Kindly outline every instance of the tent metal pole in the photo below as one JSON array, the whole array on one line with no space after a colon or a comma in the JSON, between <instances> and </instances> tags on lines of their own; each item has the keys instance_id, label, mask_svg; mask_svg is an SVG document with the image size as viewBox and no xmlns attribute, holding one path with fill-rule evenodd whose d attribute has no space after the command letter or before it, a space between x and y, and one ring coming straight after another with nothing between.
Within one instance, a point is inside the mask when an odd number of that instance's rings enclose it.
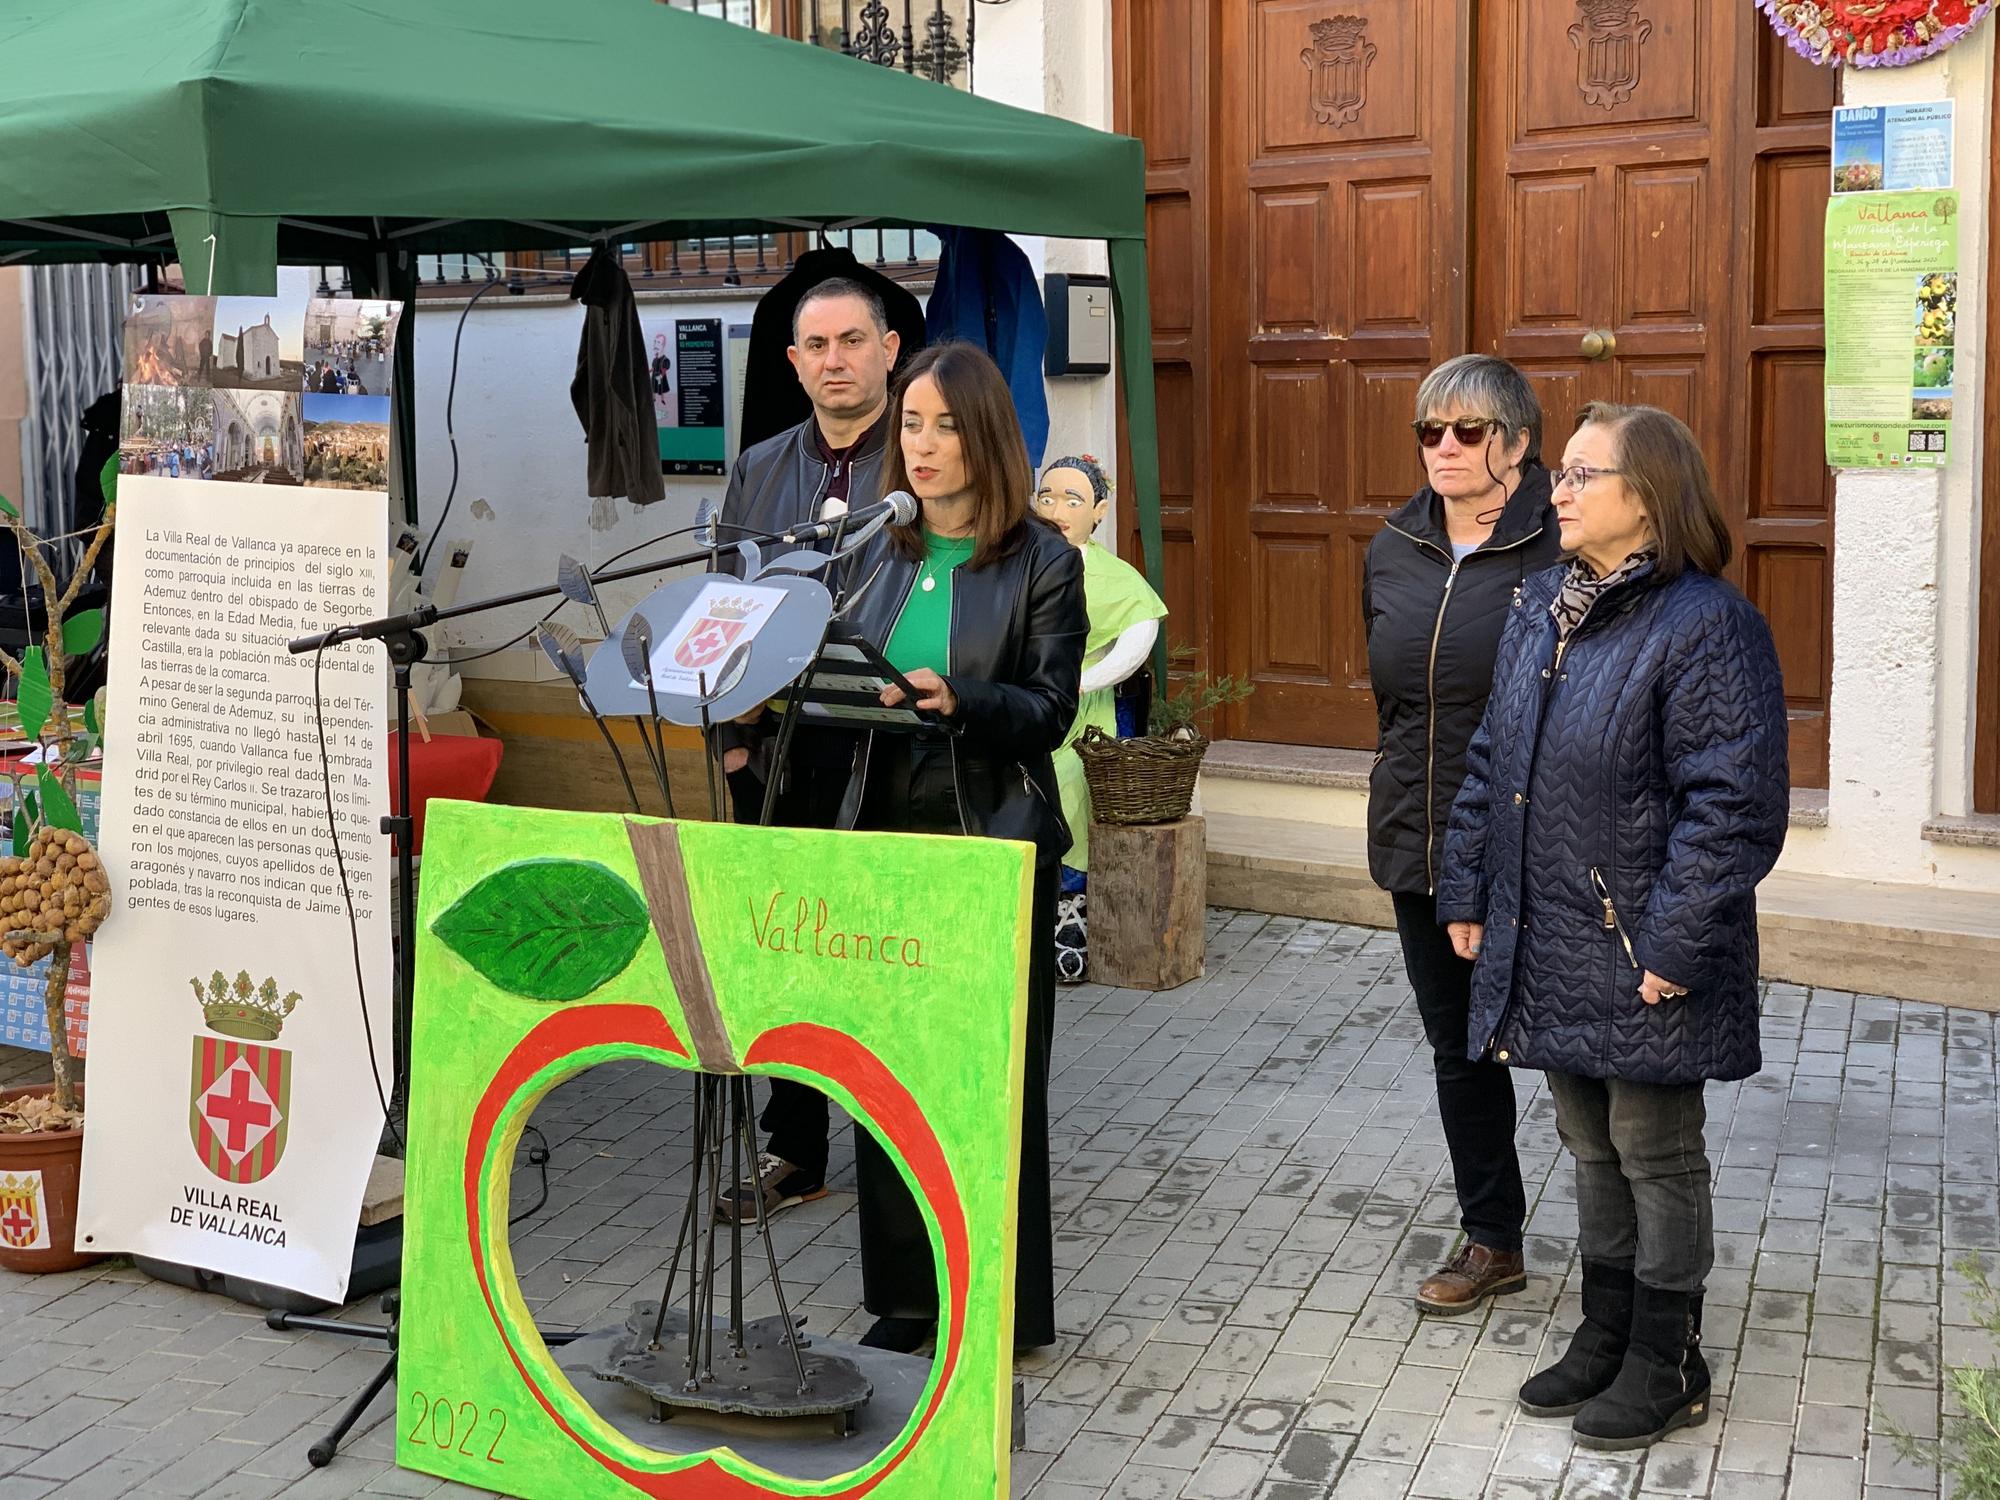
<instances>
[{"instance_id":1,"label":"tent metal pole","mask_svg":"<svg viewBox=\"0 0 2000 1500\"><path fill-rule=\"evenodd\" d=\"M1124 488L1136 500L1145 573L1155 592L1163 592L1163 538L1160 507L1156 399L1145 239L1141 236L1107 241L1119 351L1119 392L1125 415L1130 467ZM1164 689L1168 666L1166 631L1155 637L1153 665L1158 684Z\"/></svg>"},{"instance_id":2,"label":"tent metal pole","mask_svg":"<svg viewBox=\"0 0 2000 1500\"><path fill-rule=\"evenodd\" d=\"M286 216L281 216L278 221L282 226L303 228L330 235L372 242L373 237L364 233L317 221Z\"/></svg>"},{"instance_id":3,"label":"tent metal pole","mask_svg":"<svg viewBox=\"0 0 2000 1500\"><path fill-rule=\"evenodd\" d=\"M30 219L0 219L0 224L9 224L69 239L82 240L97 244L128 249L137 248L140 242L127 238L112 236L71 226Z\"/></svg>"}]
</instances>

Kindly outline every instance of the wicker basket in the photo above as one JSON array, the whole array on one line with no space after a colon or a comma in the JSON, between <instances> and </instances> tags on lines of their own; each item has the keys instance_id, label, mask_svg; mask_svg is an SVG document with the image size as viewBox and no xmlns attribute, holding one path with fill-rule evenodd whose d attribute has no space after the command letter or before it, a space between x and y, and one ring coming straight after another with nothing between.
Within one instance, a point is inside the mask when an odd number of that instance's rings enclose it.
<instances>
[{"instance_id":1,"label":"wicker basket","mask_svg":"<svg viewBox=\"0 0 2000 1500\"><path fill-rule=\"evenodd\" d=\"M1111 824L1149 824L1175 821L1188 816L1198 775L1209 741L1190 725L1182 725L1164 735L1117 740L1096 726L1089 727L1075 745L1090 790L1093 820Z\"/></svg>"}]
</instances>

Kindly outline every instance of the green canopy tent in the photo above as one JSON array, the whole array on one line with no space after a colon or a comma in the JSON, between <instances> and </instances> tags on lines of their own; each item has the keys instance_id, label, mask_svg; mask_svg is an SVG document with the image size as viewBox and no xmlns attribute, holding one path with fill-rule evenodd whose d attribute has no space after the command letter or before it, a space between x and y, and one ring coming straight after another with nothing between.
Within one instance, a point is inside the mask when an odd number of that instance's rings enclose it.
<instances>
[{"instance_id":1,"label":"green canopy tent","mask_svg":"<svg viewBox=\"0 0 2000 1500\"><path fill-rule=\"evenodd\" d=\"M371 294L409 297L416 255L722 236L787 228L950 225L1108 242L1123 377L1120 383L1147 575L1161 585L1157 444L1144 238L1143 152L1139 142L941 87L922 79L644 0L172 0L10 0L0 15L0 263L179 261L191 292L273 294L277 264L348 264Z\"/></svg>"}]
</instances>

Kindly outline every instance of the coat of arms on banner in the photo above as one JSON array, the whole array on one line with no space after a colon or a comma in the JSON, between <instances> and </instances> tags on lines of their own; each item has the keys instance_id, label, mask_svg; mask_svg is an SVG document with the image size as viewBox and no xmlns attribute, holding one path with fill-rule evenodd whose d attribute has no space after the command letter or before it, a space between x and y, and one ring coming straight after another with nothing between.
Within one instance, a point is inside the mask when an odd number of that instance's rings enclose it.
<instances>
[{"instance_id":1,"label":"coat of arms on banner","mask_svg":"<svg viewBox=\"0 0 2000 1500\"><path fill-rule=\"evenodd\" d=\"M28 1171L17 1174L0 1174L0 1243L14 1250L42 1249L49 1247L42 1172Z\"/></svg>"},{"instance_id":2,"label":"coat of arms on banner","mask_svg":"<svg viewBox=\"0 0 2000 1500\"><path fill-rule=\"evenodd\" d=\"M705 608L674 647L673 660L686 671L699 671L722 661L760 607L753 597L720 595L704 600Z\"/></svg>"},{"instance_id":3,"label":"coat of arms on banner","mask_svg":"<svg viewBox=\"0 0 2000 1500\"><path fill-rule=\"evenodd\" d=\"M189 1125L192 1142L204 1167L223 1182L253 1184L272 1174L282 1158L288 1138L293 1057L289 1051L260 1043L275 1040L300 997L294 992L280 997L274 978L257 985L245 971L230 982L217 970L204 988L200 980L190 980L210 1031L193 1038Z\"/></svg>"}]
</instances>

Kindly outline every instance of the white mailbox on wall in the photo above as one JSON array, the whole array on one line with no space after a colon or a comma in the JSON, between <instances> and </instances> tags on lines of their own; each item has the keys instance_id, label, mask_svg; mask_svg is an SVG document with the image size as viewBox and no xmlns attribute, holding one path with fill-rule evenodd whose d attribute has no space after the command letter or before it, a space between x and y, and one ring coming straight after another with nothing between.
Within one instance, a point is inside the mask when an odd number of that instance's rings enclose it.
<instances>
[{"instance_id":1,"label":"white mailbox on wall","mask_svg":"<svg viewBox=\"0 0 2000 1500\"><path fill-rule=\"evenodd\" d=\"M1044 372L1050 376L1101 376L1112 371L1113 323L1109 278L1100 274L1050 273L1043 278L1049 333Z\"/></svg>"}]
</instances>

